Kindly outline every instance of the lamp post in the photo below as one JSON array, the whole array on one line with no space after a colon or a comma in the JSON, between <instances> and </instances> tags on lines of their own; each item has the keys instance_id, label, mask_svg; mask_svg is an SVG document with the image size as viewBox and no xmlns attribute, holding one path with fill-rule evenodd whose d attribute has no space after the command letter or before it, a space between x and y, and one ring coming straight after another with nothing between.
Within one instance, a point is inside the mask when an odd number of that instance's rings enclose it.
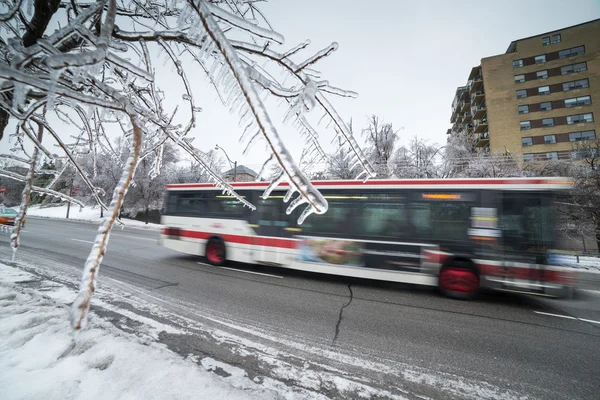
<instances>
[{"instance_id":1,"label":"lamp post","mask_svg":"<svg viewBox=\"0 0 600 400\"><path fill-rule=\"evenodd\" d=\"M237 182L237 161L232 161L229 157L226 151L221 147L217 144L216 146L215 144L215 150L222 150L230 164L231 165L233 165L234 174L234 178L233 181L236 182Z\"/></svg>"}]
</instances>

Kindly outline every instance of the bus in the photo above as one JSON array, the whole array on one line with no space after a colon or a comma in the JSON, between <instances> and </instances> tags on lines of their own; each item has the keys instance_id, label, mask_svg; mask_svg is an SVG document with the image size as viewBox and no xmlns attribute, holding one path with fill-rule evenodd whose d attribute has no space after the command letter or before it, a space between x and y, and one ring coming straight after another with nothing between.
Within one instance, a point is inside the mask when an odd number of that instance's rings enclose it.
<instances>
[{"instance_id":1,"label":"bus","mask_svg":"<svg viewBox=\"0 0 600 400\"><path fill-rule=\"evenodd\" d=\"M447 296L460 299L472 299L483 289L517 292L554 297L568 297L573 289L574 276L568 268L553 265L556 243L556 200L573 185L566 178L495 178L491 179L430 179L422 180L314 181L314 185L328 201L328 211L322 215L311 214L302 224L296 223L302 209L286 214L287 204L282 201L290 185L281 183L267 198L261 197L270 182L231 183L237 194L257 207L255 211L244 206L239 200L208 183L167 185L160 243L165 247L188 254L203 256L210 265L223 266L227 261L274 266L324 274L434 286Z\"/></svg>"}]
</instances>

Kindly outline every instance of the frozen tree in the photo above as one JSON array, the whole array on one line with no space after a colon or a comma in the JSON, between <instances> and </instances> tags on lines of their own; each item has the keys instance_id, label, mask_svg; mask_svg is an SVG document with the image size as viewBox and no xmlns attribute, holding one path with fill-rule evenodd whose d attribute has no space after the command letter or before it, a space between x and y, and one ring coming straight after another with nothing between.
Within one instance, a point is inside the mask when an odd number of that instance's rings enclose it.
<instances>
[{"instance_id":1,"label":"frozen tree","mask_svg":"<svg viewBox=\"0 0 600 400\"><path fill-rule=\"evenodd\" d=\"M79 202L69 196L32 185L42 155L51 160L61 158L74 169L94 199L107 212L85 264L80 292L73 304L72 325L74 329L84 328L100 265L107 248L110 233L137 167L145 160L150 163L149 177L158 177L162 168L165 142L174 143L190 155L218 187L231 194L234 190L210 166L203 153L191 143L202 134L196 116L201 111L198 91L190 81L190 73L203 72L222 102L239 121L242 141L248 146L264 146L268 165L279 165L282 171L265 191L265 197L281 182L290 184L288 214L300 205L306 207L299 218L300 224L311 213L326 213L327 202L302 172L281 137L281 123L288 123L304 138L310 153L322 153L319 134L313 120L321 116L334 135L341 137L359 172L357 178L374 176L373 170L348 128L330 102L327 96L356 97L355 93L334 87L313 68L316 62L334 53L338 46L336 42L305 58L299 55L311 43L307 41L289 49L282 49L283 36L275 31L253 0L172 0L161 2L150 0L103 0L92 2L73 0L7 0L0 7L0 136L6 137L6 130L28 169L25 175L2 171L2 175L24 182L21 209L11 239L14 251L18 246L22 219L26 212L31 192L37 191L58 196L68 201ZM98 155L104 152L121 161L119 151L110 146L110 135L119 135L128 148L118 184L105 198L93 179L98 176ZM284 121L276 121L266 106L268 99L278 99L286 108ZM92 163L91 177L83 168L77 154L85 153ZM238 195L239 200L250 208L254 207Z\"/></svg>"},{"instance_id":2,"label":"frozen tree","mask_svg":"<svg viewBox=\"0 0 600 400\"><path fill-rule=\"evenodd\" d=\"M171 183L203 183L210 182L211 178L199 164L192 159L187 165L175 166L168 171L168 181ZM204 154L204 158L211 171L215 172L221 177L225 165L224 161L214 149L211 149Z\"/></svg>"},{"instance_id":3,"label":"frozen tree","mask_svg":"<svg viewBox=\"0 0 600 400\"><path fill-rule=\"evenodd\" d=\"M357 173L349 156L350 156L340 137L335 150L334 153L327 157L326 162L327 165L326 170L326 175L331 179L337 179L344 180L353 179L357 174ZM349 131L353 134L353 123L351 119L348 125Z\"/></svg>"},{"instance_id":4,"label":"frozen tree","mask_svg":"<svg viewBox=\"0 0 600 400\"><path fill-rule=\"evenodd\" d=\"M392 170L394 176L398 178L420 179L441 177L441 169L442 147L436 144L431 144L426 140L414 136L407 146L402 146L397 149L390 163Z\"/></svg>"},{"instance_id":5,"label":"frozen tree","mask_svg":"<svg viewBox=\"0 0 600 400\"><path fill-rule=\"evenodd\" d=\"M559 209L577 229L577 233L586 236L591 236L596 242L597 249L600 249L600 139L577 142L572 151L572 157L577 161L571 165L570 169L574 182L574 188L572 192L572 196L566 201L562 205Z\"/></svg>"},{"instance_id":6,"label":"frozen tree","mask_svg":"<svg viewBox=\"0 0 600 400\"><path fill-rule=\"evenodd\" d=\"M156 155L144 158L140 162L137 168L135 180L127 194L124 204L126 211L133 213L144 212L146 225L148 221L150 210L156 210L161 209L164 192L164 188L168 182L167 178L168 174L167 170L176 162L178 156L175 148L170 143L165 143L162 156L162 168L160 172L157 176L151 176L151 170L156 162Z\"/></svg>"},{"instance_id":7,"label":"frozen tree","mask_svg":"<svg viewBox=\"0 0 600 400\"><path fill-rule=\"evenodd\" d=\"M450 178L455 177L482 178L490 177L494 178L509 177L517 177L524 176L525 172L516 157L508 152L491 152L473 148L473 138L463 132L453 132L447 143L442 157L441 176Z\"/></svg>"},{"instance_id":8,"label":"frozen tree","mask_svg":"<svg viewBox=\"0 0 600 400\"><path fill-rule=\"evenodd\" d=\"M362 134L365 138L366 142L366 153L375 169L377 178L387 178L391 175L389 163L393 156L395 147L398 137L398 131L394 131L392 123L384 123L382 119L373 114L368 120L368 124L366 128L362 130Z\"/></svg>"}]
</instances>

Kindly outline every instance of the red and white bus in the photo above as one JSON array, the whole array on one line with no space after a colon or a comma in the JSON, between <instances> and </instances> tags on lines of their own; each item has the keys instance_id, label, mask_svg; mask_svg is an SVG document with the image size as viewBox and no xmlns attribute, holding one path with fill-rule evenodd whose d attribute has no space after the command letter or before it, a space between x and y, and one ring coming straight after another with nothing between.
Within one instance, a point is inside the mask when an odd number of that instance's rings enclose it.
<instances>
[{"instance_id":1,"label":"red and white bus","mask_svg":"<svg viewBox=\"0 0 600 400\"><path fill-rule=\"evenodd\" d=\"M281 183L265 200L261 197L269 182L232 183L236 192L258 208L252 211L234 197L224 194L212 184L168 184L162 221L161 244L184 253L203 256L212 265L222 265L228 261L268 265L326 274L436 286L446 295L457 298L471 298L484 288L561 297L571 292L574 277L567 269L550 264L555 246L555 199L572 186L565 178L511 178L505 179L385 180L355 181L317 181L313 183L328 201L329 209L324 215L310 215L302 225L297 224L300 209L287 216L283 199L290 186Z\"/></svg>"}]
</instances>

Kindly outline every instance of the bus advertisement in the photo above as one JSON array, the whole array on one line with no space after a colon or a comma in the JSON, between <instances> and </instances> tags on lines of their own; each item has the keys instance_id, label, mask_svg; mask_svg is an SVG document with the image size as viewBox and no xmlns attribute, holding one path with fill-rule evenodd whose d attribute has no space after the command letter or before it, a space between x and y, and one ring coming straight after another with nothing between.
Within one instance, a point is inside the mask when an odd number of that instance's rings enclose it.
<instances>
[{"instance_id":1,"label":"bus advertisement","mask_svg":"<svg viewBox=\"0 0 600 400\"><path fill-rule=\"evenodd\" d=\"M483 289L517 292L554 297L569 297L575 281L572 270L552 264L556 243L556 200L570 188L573 183L563 178L502 178L488 179L330 181L312 182L328 201L329 209L324 215L310 215L300 226L297 222L300 210L287 214L283 199L290 186L281 183L267 198L261 197L269 182L232 183L236 193L257 207L253 211L212 184L175 184L167 186L160 241L163 246L184 253L202 256L212 265L221 266L228 261L273 266L333 275L435 286L444 294L453 298L470 299Z\"/></svg>"}]
</instances>

